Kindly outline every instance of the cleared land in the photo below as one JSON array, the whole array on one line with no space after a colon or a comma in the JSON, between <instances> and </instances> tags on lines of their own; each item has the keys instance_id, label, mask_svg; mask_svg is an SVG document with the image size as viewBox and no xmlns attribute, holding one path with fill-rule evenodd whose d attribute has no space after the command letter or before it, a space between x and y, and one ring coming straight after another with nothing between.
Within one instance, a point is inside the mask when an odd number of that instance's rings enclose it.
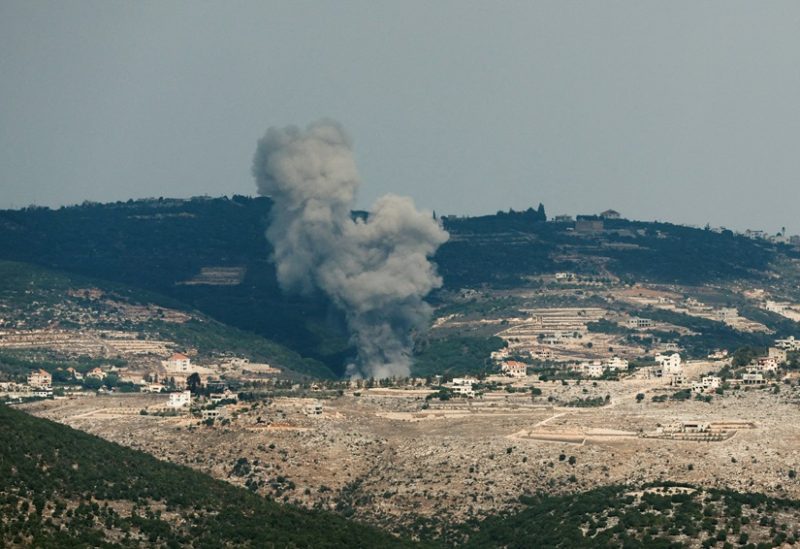
<instances>
[{"instance_id":1,"label":"cleared land","mask_svg":"<svg viewBox=\"0 0 800 549\"><path fill-rule=\"evenodd\" d=\"M730 391L709 403L692 400L653 402L650 397L669 391L659 381L629 380L621 382L541 383L542 395L532 399L530 393L491 393L478 400L426 401L424 391L368 390L323 401L323 415L309 418L303 411L308 399L284 398L240 405L226 425L205 426L197 418L138 415L140 409L162 407L165 395L108 396L70 400L45 401L24 406L28 411L191 467L273 497L311 507L331 508L398 529L422 517L454 522L516 506L520 495L541 490L558 493L574 492L604 485L668 481L761 492L780 497L800 498L800 483L793 472L800 468L800 388L781 385L778 394L772 388ZM670 437L670 425L699 423L715 425L717 430L731 431L730 437ZM563 402L575 397L602 397L609 394L609 404L593 409L548 406L549 395ZM640 404L635 397L639 392L646 395Z\"/></svg>"}]
</instances>

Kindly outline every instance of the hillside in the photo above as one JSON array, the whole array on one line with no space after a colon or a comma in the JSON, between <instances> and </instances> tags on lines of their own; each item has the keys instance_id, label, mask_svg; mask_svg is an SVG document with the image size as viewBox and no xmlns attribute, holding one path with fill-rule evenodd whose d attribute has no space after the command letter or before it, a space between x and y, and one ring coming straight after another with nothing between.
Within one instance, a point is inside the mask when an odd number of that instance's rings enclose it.
<instances>
[{"instance_id":1,"label":"hillside","mask_svg":"<svg viewBox=\"0 0 800 549\"><path fill-rule=\"evenodd\" d=\"M41 208L0 212L0 259L28 262L98 279L120 283L161 294L207 314L222 323L255 333L299 351L303 356L320 360L339 370L348 354L347 337L340 320L322 296L301 299L283 294L278 287L274 270L269 260L270 249L264 236L270 200L235 197L231 199L200 199L187 201L164 199L99 205L95 204L52 210Z\"/></svg>"},{"instance_id":2,"label":"hillside","mask_svg":"<svg viewBox=\"0 0 800 549\"><path fill-rule=\"evenodd\" d=\"M662 548L731 546L768 548L795 544L800 538L800 502L770 498L759 494L745 494L722 490L704 490L689 486L671 486L667 485L635 490L618 485L566 496L526 496L520 499L524 510L488 519L469 535L466 547L500 546L509 548L542 547L585 548L601 547Z\"/></svg>"},{"instance_id":3,"label":"hillside","mask_svg":"<svg viewBox=\"0 0 800 549\"><path fill-rule=\"evenodd\" d=\"M80 335L97 334L98 345L113 342L108 334L115 331L127 333L130 337L143 341L166 342L178 350L195 349L201 358L224 354L238 354L273 364L292 373L324 377L334 375L324 365L311 359L305 359L290 349L252 333L222 324L176 300L144 289L18 262L0 260L0 327L9 330L55 330L71 336L73 344ZM96 362L76 352L59 353L57 349L41 346L22 352L4 349L0 355L0 371L15 363L24 364L27 355L36 355L30 366L54 370L57 364L66 368L65 359L79 360L73 366L82 371L81 364L96 366ZM109 359L130 357L116 357L99 348L93 357Z\"/></svg>"},{"instance_id":4,"label":"hillside","mask_svg":"<svg viewBox=\"0 0 800 549\"><path fill-rule=\"evenodd\" d=\"M495 215L466 218L453 217L443 218L444 227L451 233L451 240L441 248L436 258L449 288L487 284L502 287L519 285L528 276L557 271L570 271L578 273L660 283L699 284L760 276L771 269L771 263L786 254L798 257L797 251L785 246L735 235L730 231L716 232L667 223L631 221L622 219L603 220L603 229L579 231L574 223L545 222L524 212L500 213Z\"/></svg>"},{"instance_id":5,"label":"hillside","mask_svg":"<svg viewBox=\"0 0 800 549\"><path fill-rule=\"evenodd\" d=\"M272 502L221 481L217 481L184 467L160 461L144 453L128 449L56 423L36 418L0 405L0 437L15 444L4 444L0 450L0 491L2 498L0 537L3 546L68 547L345 547L397 547L411 545L377 530L327 513L307 511Z\"/></svg>"},{"instance_id":6,"label":"hillside","mask_svg":"<svg viewBox=\"0 0 800 549\"><path fill-rule=\"evenodd\" d=\"M284 294L278 286L270 256L271 249L264 235L271 206L270 199L236 196L232 198L156 199L67 207L54 210L39 208L0 212L0 259L27 262L152 292L184 307L202 312L217 321L276 342L326 366L329 374L342 375L345 362L354 355L341 315L323 295L301 297ZM742 280L787 281L782 285L791 294L791 280L798 280L797 250L785 245L747 238L727 231L717 232L664 223L648 223L621 219L605 220L602 228L583 229L574 223L547 222L542 208L470 218L446 217L441 220L451 237L434 257L446 286L429 298L437 305L447 305L448 294L468 287L498 290L541 287L540 276L561 271L618 283L644 282L701 286L705 284L728 285Z\"/></svg>"},{"instance_id":7,"label":"hillside","mask_svg":"<svg viewBox=\"0 0 800 549\"><path fill-rule=\"evenodd\" d=\"M11 443L0 448L0 539L3 546L113 547L388 547L420 546L328 512L310 511L275 502L182 466L172 464L53 422L33 417L5 406L0 406L0 436ZM529 495L521 497L514 511L463 524L420 521L411 528L432 546L499 547L665 547L722 546L726 542L749 548L782 546L800 540L800 502L726 490L657 484L640 489L617 485L566 495Z\"/></svg>"}]
</instances>

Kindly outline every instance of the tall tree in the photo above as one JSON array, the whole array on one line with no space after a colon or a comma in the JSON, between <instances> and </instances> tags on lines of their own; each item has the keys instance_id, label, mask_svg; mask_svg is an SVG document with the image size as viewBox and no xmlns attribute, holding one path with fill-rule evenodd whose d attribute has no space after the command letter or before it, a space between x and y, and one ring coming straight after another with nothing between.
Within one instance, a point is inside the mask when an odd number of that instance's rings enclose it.
<instances>
[{"instance_id":1,"label":"tall tree","mask_svg":"<svg viewBox=\"0 0 800 549\"><path fill-rule=\"evenodd\" d=\"M193 372L187 379L186 383L188 388L190 392L194 394L198 394L202 386L201 378L197 372Z\"/></svg>"}]
</instances>

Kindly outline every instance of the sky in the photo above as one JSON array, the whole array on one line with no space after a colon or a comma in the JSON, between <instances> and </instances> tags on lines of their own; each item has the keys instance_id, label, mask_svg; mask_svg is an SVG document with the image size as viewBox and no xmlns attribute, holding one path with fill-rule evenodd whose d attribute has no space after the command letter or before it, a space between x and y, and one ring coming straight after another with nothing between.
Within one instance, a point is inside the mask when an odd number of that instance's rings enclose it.
<instances>
[{"instance_id":1,"label":"sky","mask_svg":"<svg viewBox=\"0 0 800 549\"><path fill-rule=\"evenodd\" d=\"M0 0L0 208L124 200L138 197L255 194L251 166L257 140L269 126L305 125L325 117L339 121L352 137L362 180L358 206L365 208L386 193L412 196L418 206L445 214L484 214L545 204L548 215L594 213L613 207L629 218L745 229L800 231L800 2L676 1L490 1L450 0L280 1L82 1Z\"/></svg>"}]
</instances>

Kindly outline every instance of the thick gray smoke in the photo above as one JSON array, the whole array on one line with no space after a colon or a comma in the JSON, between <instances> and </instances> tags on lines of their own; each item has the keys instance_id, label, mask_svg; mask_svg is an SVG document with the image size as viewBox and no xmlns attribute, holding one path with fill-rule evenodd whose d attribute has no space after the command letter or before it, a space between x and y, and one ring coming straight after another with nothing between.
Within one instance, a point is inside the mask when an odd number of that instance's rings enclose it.
<instances>
[{"instance_id":1,"label":"thick gray smoke","mask_svg":"<svg viewBox=\"0 0 800 549\"><path fill-rule=\"evenodd\" d=\"M258 145L252 166L259 194L272 197L274 205L267 237L273 246L278 280L284 290L308 293L315 288L324 291L344 313L358 354L356 363L348 366L348 374L376 378L409 375L413 332L426 326L432 310L423 297L443 283L429 259L448 236L428 212L418 212L410 198L388 195L374 203L367 220L353 219L351 213L360 182L349 139L338 124L326 121L313 124L304 131L295 127L269 129Z\"/></svg>"}]
</instances>

